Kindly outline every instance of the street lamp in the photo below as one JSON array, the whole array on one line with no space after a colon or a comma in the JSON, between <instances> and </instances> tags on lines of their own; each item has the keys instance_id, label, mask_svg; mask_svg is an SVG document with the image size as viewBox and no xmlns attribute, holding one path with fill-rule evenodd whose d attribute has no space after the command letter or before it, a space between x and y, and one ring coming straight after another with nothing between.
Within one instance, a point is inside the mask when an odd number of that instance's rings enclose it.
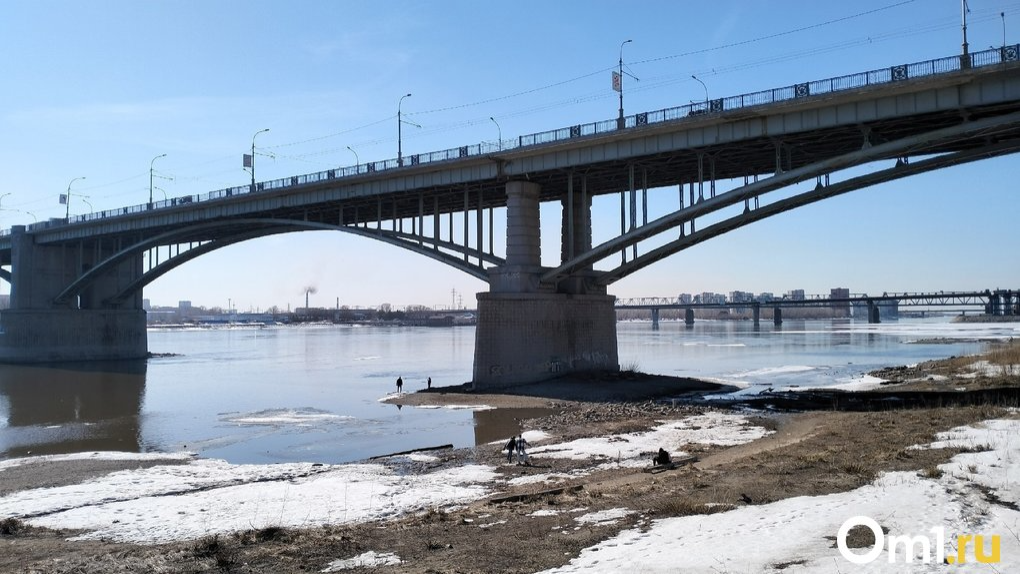
<instances>
[{"instance_id":1,"label":"street lamp","mask_svg":"<svg viewBox=\"0 0 1020 574\"><path fill-rule=\"evenodd\" d=\"M1005 15L1004 11L1000 12L1000 16L1002 23L1003 36L1003 40L1002 44L1004 50L1005 49L1006 41L1006 30Z\"/></svg>"},{"instance_id":2,"label":"street lamp","mask_svg":"<svg viewBox=\"0 0 1020 574\"><path fill-rule=\"evenodd\" d=\"M963 40L962 43L962 55L961 66L965 68L970 68L969 53L969 45L967 39L967 14L969 11L966 0L961 0L962 33Z\"/></svg>"},{"instance_id":3,"label":"street lamp","mask_svg":"<svg viewBox=\"0 0 1020 574\"><path fill-rule=\"evenodd\" d=\"M498 139L499 137L498 148L500 152L502 149L502 143L501 128L499 124L494 118L495 117L490 116L490 120L496 125L498 132Z\"/></svg>"},{"instance_id":4,"label":"street lamp","mask_svg":"<svg viewBox=\"0 0 1020 574\"><path fill-rule=\"evenodd\" d=\"M407 93L407 94L401 97L398 102L398 112L397 116L398 122L398 159L397 157L398 166L402 166L402 146L401 142L402 138L401 129L402 125L401 114L401 106L403 99L411 96L411 93Z\"/></svg>"},{"instance_id":5,"label":"street lamp","mask_svg":"<svg viewBox=\"0 0 1020 574\"><path fill-rule=\"evenodd\" d=\"M700 83L703 87L705 92L705 98L706 112L709 107L709 96L707 86L704 82L694 75L692 73L691 78Z\"/></svg>"},{"instance_id":6,"label":"street lamp","mask_svg":"<svg viewBox=\"0 0 1020 574\"><path fill-rule=\"evenodd\" d=\"M71 187L74 182L78 180L82 180L87 178L84 176L73 178L68 184L66 194L63 199L66 206L66 210L65 219L69 221L69 210L71 194Z\"/></svg>"},{"instance_id":7,"label":"street lamp","mask_svg":"<svg viewBox=\"0 0 1020 574\"><path fill-rule=\"evenodd\" d=\"M360 160L358 155L356 151L351 148L351 146L346 146L348 150L352 152L354 154L356 161L356 173L360 173Z\"/></svg>"},{"instance_id":8,"label":"street lamp","mask_svg":"<svg viewBox=\"0 0 1020 574\"><path fill-rule=\"evenodd\" d=\"M153 204L153 165L156 160L167 156L167 154L165 153L160 155L153 158L150 163L150 175L149 204Z\"/></svg>"},{"instance_id":9,"label":"street lamp","mask_svg":"<svg viewBox=\"0 0 1020 574\"><path fill-rule=\"evenodd\" d=\"M619 54L619 65L617 77L618 79L618 84L619 100L619 106L618 129L623 129L625 126L623 103L623 59L622 61L623 46L633 41L629 39L621 43Z\"/></svg>"},{"instance_id":10,"label":"street lamp","mask_svg":"<svg viewBox=\"0 0 1020 574\"><path fill-rule=\"evenodd\" d=\"M270 131L268 127L257 132L253 135L252 142L250 161L251 175L251 191L254 192L255 190L255 139L259 134Z\"/></svg>"}]
</instances>

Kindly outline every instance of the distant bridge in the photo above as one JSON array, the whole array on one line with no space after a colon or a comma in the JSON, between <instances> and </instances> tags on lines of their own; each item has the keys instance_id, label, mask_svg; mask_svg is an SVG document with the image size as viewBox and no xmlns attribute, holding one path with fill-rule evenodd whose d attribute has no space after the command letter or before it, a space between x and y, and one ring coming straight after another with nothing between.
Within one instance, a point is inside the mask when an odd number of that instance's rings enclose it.
<instances>
[{"instance_id":1,"label":"distant bridge","mask_svg":"<svg viewBox=\"0 0 1020 574\"><path fill-rule=\"evenodd\" d=\"M772 308L775 325L782 324L782 308L825 308L849 310L852 306L866 305L869 323L879 323L881 319L881 307L892 302L898 306L915 307L936 307L973 308L982 310L986 314L996 316L1011 316L1020 315L1020 290L1008 290L998 289L981 291L942 291L926 293L886 293L876 296L865 294L852 294L848 297L832 297L821 295L814 295L799 299L786 298L718 303L682 302L677 298L661 297L651 297L620 299L616 301L616 310L650 310L654 328L658 326L660 311L669 309L685 311L685 321L689 326L694 324L694 309L752 309L754 325L759 325L761 307Z\"/></svg>"},{"instance_id":2,"label":"distant bridge","mask_svg":"<svg viewBox=\"0 0 1020 574\"><path fill-rule=\"evenodd\" d=\"M668 256L729 231L808 204L889 181L1020 151L1020 44L998 49L908 64L628 116L621 126L616 119L570 126L489 145L478 144L286 178L13 228L0 238L0 276L11 282L11 308L0 313L0 361L41 361L144 357L147 349L141 290L156 278L206 253L246 240L293 231L334 230L379 240L433 258L488 282L489 293L479 293L474 382L494 386L539 380L568 370L618 369L614 303L607 286ZM563 208L559 263L554 267L541 266L539 204L557 201ZM591 205L594 195L620 194L620 234L600 245L592 245ZM648 220L648 193L670 196L676 208L655 220ZM495 208L505 208L506 234L503 257L494 236ZM770 201L793 184L813 181L813 189ZM717 181L742 181L744 185L717 193ZM850 168L855 170L839 182L832 176Z\"/></svg>"}]
</instances>

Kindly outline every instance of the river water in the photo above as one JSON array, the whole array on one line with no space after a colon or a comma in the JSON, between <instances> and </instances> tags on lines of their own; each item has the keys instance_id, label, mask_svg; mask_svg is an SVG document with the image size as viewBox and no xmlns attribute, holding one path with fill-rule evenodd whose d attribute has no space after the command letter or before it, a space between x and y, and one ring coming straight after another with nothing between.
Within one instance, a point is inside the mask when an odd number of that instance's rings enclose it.
<instances>
[{"instance_id":1,"label":"river water","mask_svg":"<svg viewBox=\"0 0 1020 574\"><path fill-rule=\"evenodd\" d=\"M405 393L424 388L428 376L436 387L470 380L474 345L474 328L307 326L254 329L149 330L150 352L173 354L144 361L73 365L31 366L0 365L0 459L33 455L104 450L175 452L185 450L235 463L308 462L339 463L416 448L452 443L459 447L496 441L518 430L514 420L536 413L495 410L401 408L378 401L395 390L396 377L403 377ZM740 384L748 394L771 388L844 385L877 368L982 351L986 340L1020 336L1020 324L953 324L942 318L870 324L847 321L786 321L780 329L766 324L756 331L748 321L698 321L692 328L666 321L655 331L649 322L625 322L617 325L621 365L652 373L678 375Z\"/></svg>"}]
</instances>

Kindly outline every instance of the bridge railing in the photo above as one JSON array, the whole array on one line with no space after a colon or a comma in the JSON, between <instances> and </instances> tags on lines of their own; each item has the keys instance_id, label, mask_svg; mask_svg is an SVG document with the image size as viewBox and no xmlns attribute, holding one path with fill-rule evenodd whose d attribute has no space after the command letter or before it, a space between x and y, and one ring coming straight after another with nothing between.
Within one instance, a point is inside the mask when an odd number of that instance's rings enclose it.
<instances>
[{"instance_id":1,"label":"bridge railing","mask_svg":"<svg viewBox=\"0 0 1020 574\"><path fill-rule=\"evenodd\" d=\"M799 99L819 95L959 71L967 67L974 68L1020 61L1020 43L969 54L966 59L959 55L890 67L735 96L709 100L648 112L639 113L625 118L624 129L701 117L705 115ZM458 160L466 157L490 155L515 149L551 143L620 130L617 120L613 119L543 131L495 143L481 143L438 151L407 155L400 160L390 159L273 180L223 189L199 195L190 195L167 199L163 201L108 210L75 216L67 220L57 218L29 225L28 230L38 230L71 223L76 223L219 199L249 193L280 189L350 177L404 167ZM7 235L10 230L3 230L0 235Z\"/></svg>"}]
</instances>

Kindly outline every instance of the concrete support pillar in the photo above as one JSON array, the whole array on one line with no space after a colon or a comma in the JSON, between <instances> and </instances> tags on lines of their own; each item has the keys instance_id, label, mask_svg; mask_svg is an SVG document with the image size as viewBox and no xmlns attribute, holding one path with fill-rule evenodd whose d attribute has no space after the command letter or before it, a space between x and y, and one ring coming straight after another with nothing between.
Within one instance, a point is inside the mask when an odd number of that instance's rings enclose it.
<instances>
[{"instance_id":1,"label":"concrete support pillar","mask_svg":"<svg viewBox=\"0 0 1020 574\"><path fill-rule=\"evenodd\" d=\"M691 308L685 308L685 324L688 326L693 326L695 318L694 314L694 310Z\"/></svg>"},{"instance_id":2,"label":"concrete support pillar","mask_svg":"<svg viewBox=\"0 0 1020 574\"><path fill-rule=\"evenodd\" d=\"M773 322L775 326L781 326L783 321L782 316L782 307L773 307Z\"/></svg>"},{"instance_id":3,"label":"concrete support pillar","mask_svg":"<svg viewBox=\"0 0 1020 574\"><path fill-rule=\"evenodd\" d=\"M868 315L868 322L873 324L877 324L881 322L880 316L880 312L879 307L874 301L869 300L867 301Z\"/></svg>"},{"instance_id":4,"label":"concrete support pillar","mask_svg":"<svg viewBox=\"0 0 1020 574\"><path fill-rule=\"evenodd\" d=\"M591 222L591 198L587 193L586 180L583 176L578 183L572 175L568 182L568 189L562 200L561 251L561 262L565 262L577 255L590 250L592 245ZM556 286L556 291L561 293L582 294L605 294L605 289L594 286L593 280L596 275L591 264L577 271Z\"/></svg>"},{"instance_id":5,"label":"concrete support pillar","mask_svg":"<svg viewBox=\"0 0 1020 574\"><path fill-rule=\"evenodd\" d=\"M760 327L760 304L757 303L752 306L753 322L754 327Z\"/></svg>"},{"instance_id":6,"label":"concrete support pillar","mask_svg":"<svg viewBox=\"0 0 1020 574\"><path fill-rule=\"evenodd\" d=\"M660 309L656 308L651 308L651 317L653 330L658 330L659 328Z\"/></svg>"},{"instance_id":7,"label":"concrete support pillar","mask_svg":"<svg viewBox=\"0 0 1020 574\"><path fill-rule=\"evenodd\" d=\"M513 181L506 183L507 203L507 230L506 263L511 266L539 266L541 262L539 199L540 185L528 182Z\"/></svg>"},{"instance_id":8,"label":"concrete support pillar","mask_svg":"<svg viewBox=\"0 0 1020 574\"><path fill-rule=\"evenodd\" d=\"M541 245L539 200L540 186L529 182L514 181L506 183L507 203L507 218L506 261L505 265L489 270L490 293L526 293L552 290L542 288L538 280L541 270Z\"/></svg>"},{"instance_id":9,"label":"concrete support pillar","mask_svg":"<svg viewBox=\"0 0 1020 574\"><path fill-rule=\"evenodd\" d=\"M591 223L590 216L592 203L591 198L587 196L585 182L583 178L579 186L572 177L567 192L561 202L563 211L562 225L561 262L565 262L573 257L590 250L592 245Z\"/></svg>"}]
</instances>

